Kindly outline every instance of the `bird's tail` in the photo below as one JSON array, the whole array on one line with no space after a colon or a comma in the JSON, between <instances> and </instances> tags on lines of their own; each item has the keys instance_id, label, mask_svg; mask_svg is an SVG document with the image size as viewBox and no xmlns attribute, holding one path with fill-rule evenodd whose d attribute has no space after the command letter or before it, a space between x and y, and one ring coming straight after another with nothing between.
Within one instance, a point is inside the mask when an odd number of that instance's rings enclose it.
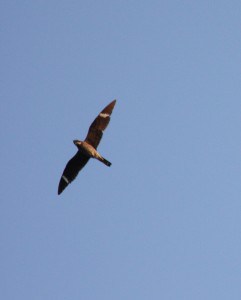
<instances>
[{"instance_id":1,"label":"bird's tail","mask_svg":"<svg viewBox=\"0 0 241 300\"><path fill-rule=\"evenodd\" d=\"M111 166L111 162L110 162L104 158L102 156L100 159L101 162L105 164L105 165L110 167Z\"/></svg>"}]
</instances>

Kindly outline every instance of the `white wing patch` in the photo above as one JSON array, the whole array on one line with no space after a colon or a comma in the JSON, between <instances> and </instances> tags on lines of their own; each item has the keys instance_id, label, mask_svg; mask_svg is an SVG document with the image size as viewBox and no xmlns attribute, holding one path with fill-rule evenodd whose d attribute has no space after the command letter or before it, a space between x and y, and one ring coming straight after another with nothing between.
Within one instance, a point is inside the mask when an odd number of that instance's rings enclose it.
<instances>
[{"instance_id":1,"label":"white wing patch","mask_svg":"<svg viewBox=\"0 0 241 300\"><path fill-rule=\"evenodd\" d=\"M63 175L62 177L67 184L69 184L69 180Z\"/></svg>"},{"instance_id":2,"label":"white wing patch","mask_svg":"<svg viewBox=\"0 0 241 300\"><path fill-rule=\"evenodd\" d=\"M99 116L104 118L109 117L109 114L105 113L100 113Z\"/></svg>"}]
</instances>

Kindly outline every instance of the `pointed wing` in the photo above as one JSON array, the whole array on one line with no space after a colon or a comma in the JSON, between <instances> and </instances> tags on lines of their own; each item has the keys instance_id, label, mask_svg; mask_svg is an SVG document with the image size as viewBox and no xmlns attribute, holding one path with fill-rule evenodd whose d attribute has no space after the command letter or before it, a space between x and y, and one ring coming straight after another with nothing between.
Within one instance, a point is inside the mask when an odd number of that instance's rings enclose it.
<instances>
[{"instance_id":1,"label":"pointed wing","mask_svg":"<svg viewBox=\"0 0 241 300\"><path fill-rule=\"evenodd\" d=\"M116 103L116 100L114 100L103 109L93 122L90 127L86 138L85 141L86 142L91 145L96 149L98 146L103 134L103 132L106 128L108 125L110 120L110 116L114 107Z\"/></svg>"},{"instance_id":2,"label":"pointed wing","mask_svg":"<svg viewBox=\"0 0 241 300\"><path fill-rule=\"evenodd\" d=\"M75 156L70 159L65 168L61 177L58 188L58 195L62 193L62 192L76 177L81 169L85 166L89 159L90 158L86 156L77 152Z\"/></svg>"}]
</instances>

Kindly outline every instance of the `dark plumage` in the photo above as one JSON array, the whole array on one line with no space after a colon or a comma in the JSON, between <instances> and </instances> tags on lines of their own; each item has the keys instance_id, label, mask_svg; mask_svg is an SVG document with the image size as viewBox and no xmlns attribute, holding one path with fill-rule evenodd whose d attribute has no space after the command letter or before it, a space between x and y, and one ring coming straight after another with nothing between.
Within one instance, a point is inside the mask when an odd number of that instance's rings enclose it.
<instances>
[{"instance_id":1,"label":"dark plumage","mask_svg":"<svg viewBox=\"0 0 241 300\"><path fill-rule=\"evenodd\" d=\"M103 131L105 130L108 125L110 120L110 116L114 107L116 103L116 99L108 105L103 109L93 122L90 127L87 135L85 141L73 140L74 144L77 146L78 150L76 154L70 159L65 168L59 182L58 190L58 194L61 194L64 189L75 179L79 172L86 164L90 158L94 158L100 161L106 165L111 167L111 163L100 155L96 150L98 146L103 135Z\"/></svg>"}]
</instances>

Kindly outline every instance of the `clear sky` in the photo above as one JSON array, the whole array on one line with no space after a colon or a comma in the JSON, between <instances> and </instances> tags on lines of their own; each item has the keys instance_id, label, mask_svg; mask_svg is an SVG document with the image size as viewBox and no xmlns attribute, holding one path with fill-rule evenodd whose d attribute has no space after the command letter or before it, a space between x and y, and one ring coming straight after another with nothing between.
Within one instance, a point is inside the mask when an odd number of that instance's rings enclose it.
<instances>
[{"instance_id":1,"label":"clear sky","mask_svg":"<svg viewBox=\"0 0 241 300\"><path fill-rule=\"evenodd\" d=\"M70 300L187 300L240 299L241 295L241 1L208 1L136 1L4 1L0 3L1 25L1 97L0 108L1 164L0 183L0 287L1 299L8 300ZM98 149L102 155L112 162L111 169L94 160L90 161L76 179L61 195L57 196L58 183L66 162L77 152L72 139L84 139L92 121L103 108L116 97L117 102L109 125Z\"/></svg>"}]
</instances>

